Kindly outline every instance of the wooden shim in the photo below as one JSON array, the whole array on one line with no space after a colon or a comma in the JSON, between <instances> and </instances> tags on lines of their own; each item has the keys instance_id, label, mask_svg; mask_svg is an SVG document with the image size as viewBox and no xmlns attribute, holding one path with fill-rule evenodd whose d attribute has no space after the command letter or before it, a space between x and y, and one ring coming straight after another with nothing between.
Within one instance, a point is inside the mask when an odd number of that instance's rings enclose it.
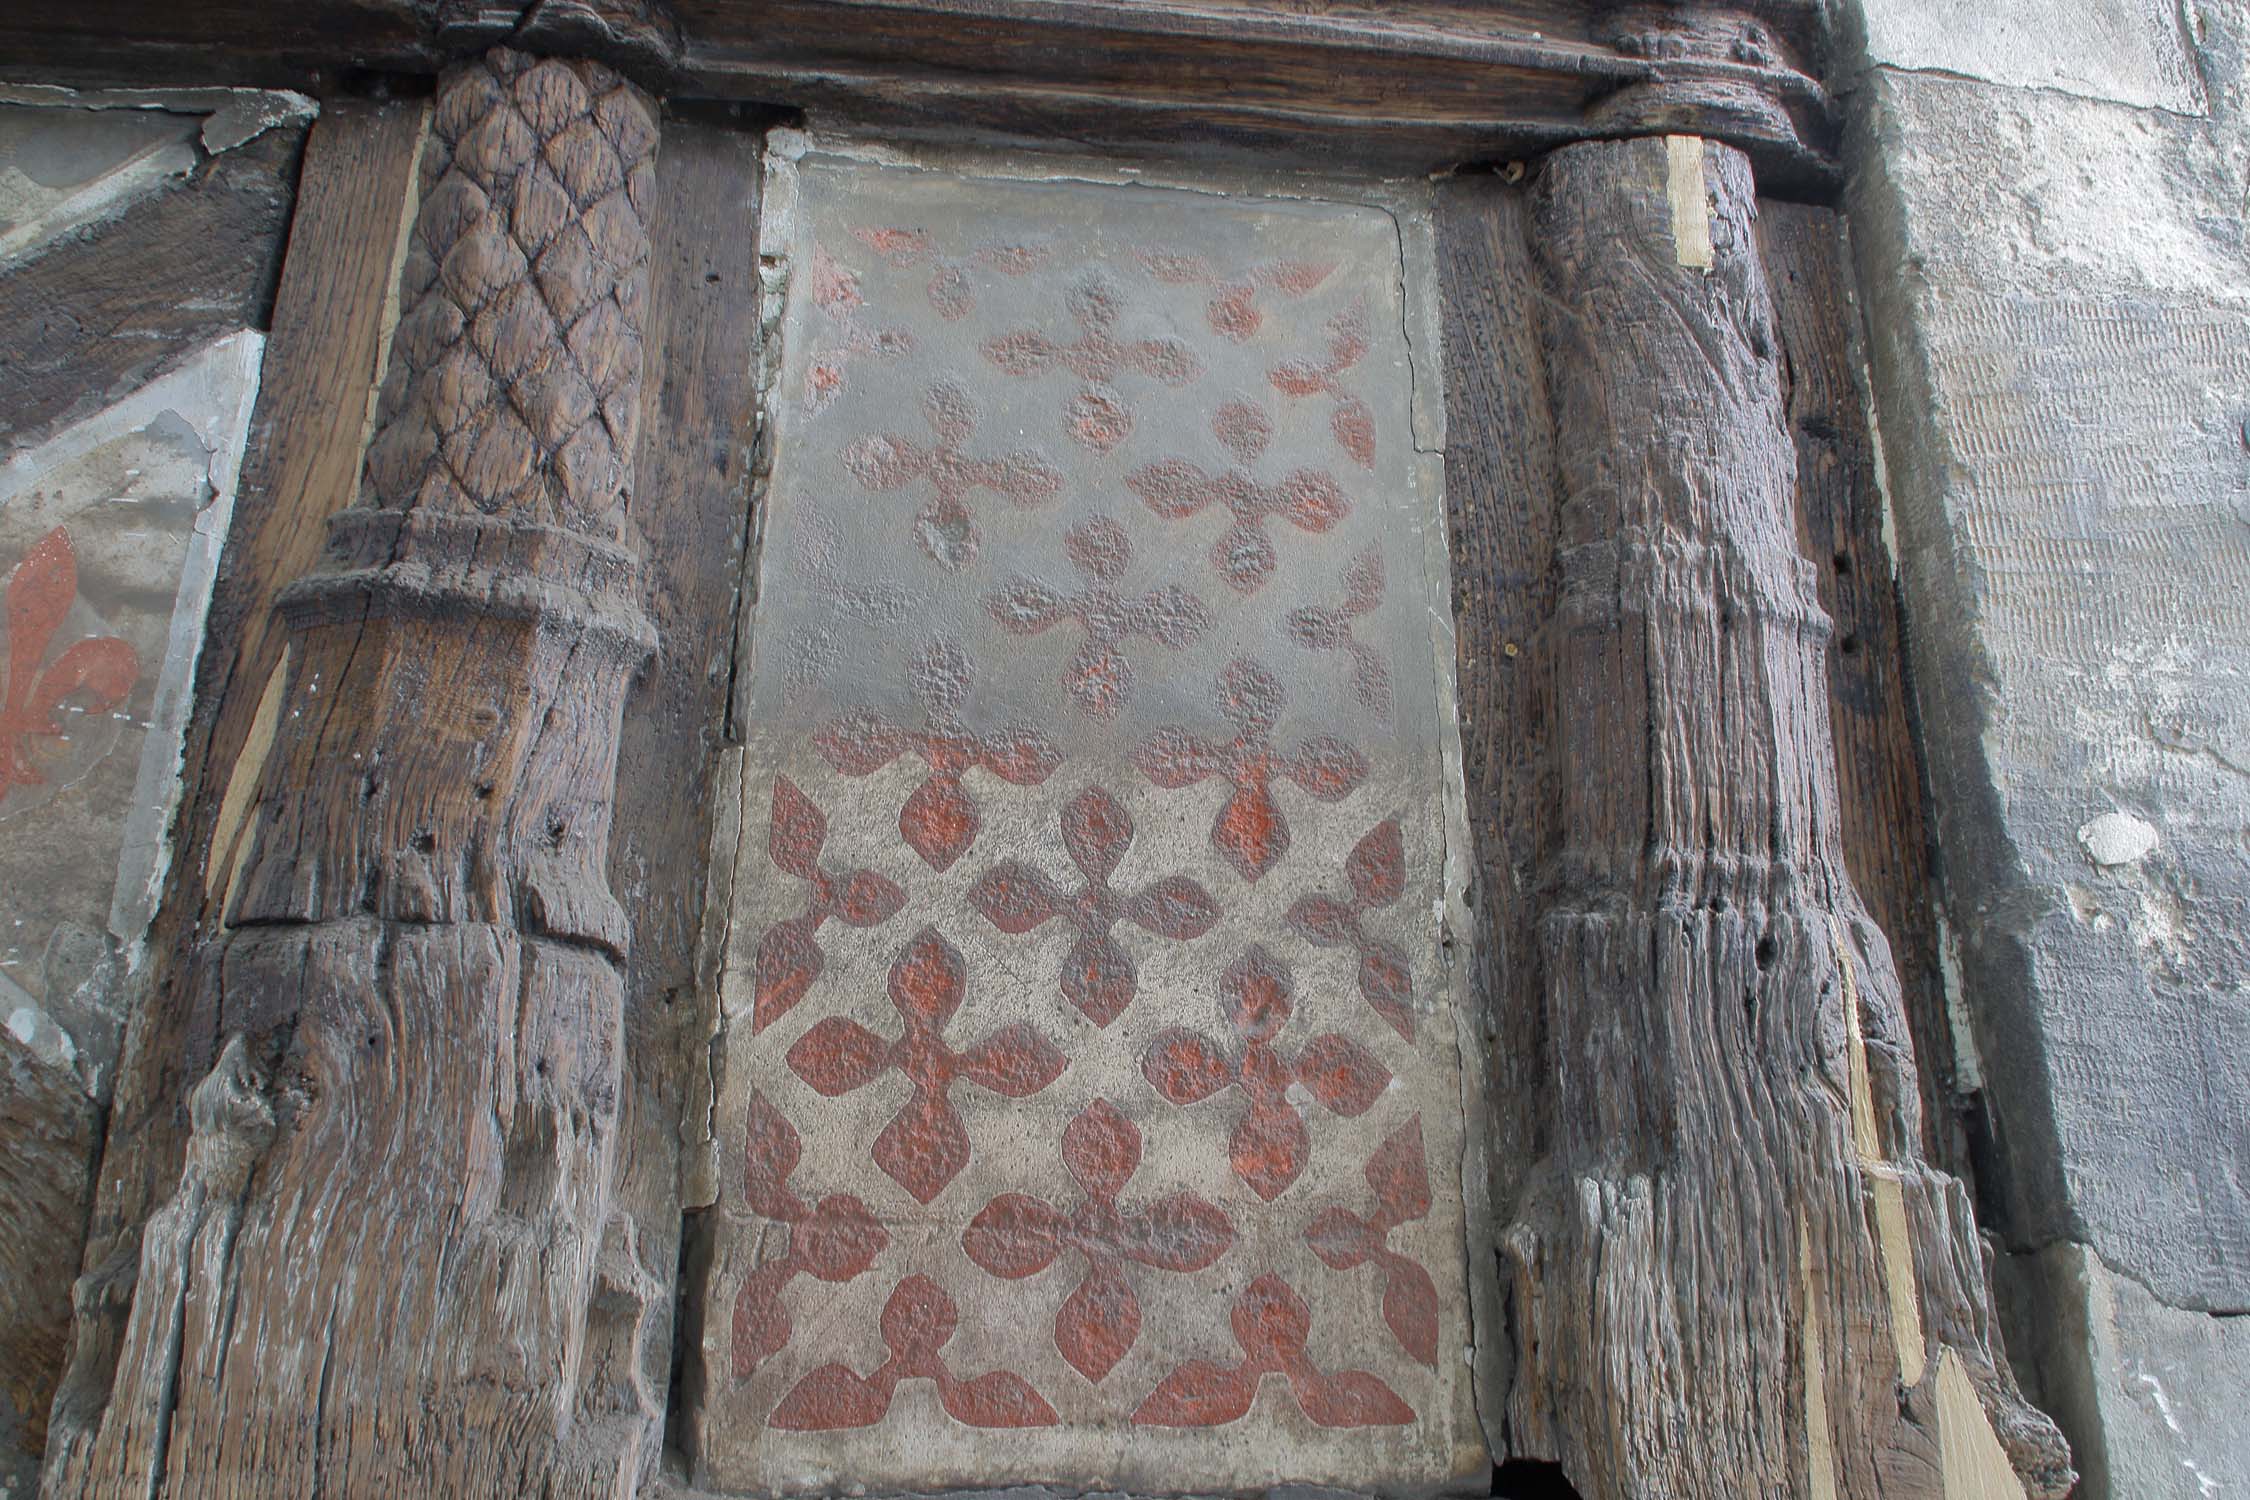
<instances>
[{"instance_id":1,"label":"wooden shim","mask_svg":"<svg viewBox=\"0 0 2250 1500\"><path fill-rule=\"evenodd\" d=\"M1562 839L1539 925L1548 1149L1501 1211L1513 1357L1505 1426L1519 1453L1556 1459L1589 1496L1888 1495L1943 1493L1936 1386L1940 1351L1955 1352L2022 1476L2041 1495L2061 1494L2071 1479L2054 1427L2022 1402L1995 1344L1981 1252L1960 1186L1923 1163L1912 1052L1887 944L1853 887L1844 859L1825 653L1831 631L1797 538L1797 455L1786 426L1772 307L1758 254L1748 161L1729 147L1677 138L1573 145L1541 165L1532 221L1562 485L1554 652Z\"/></svg>"},{"instance_id":2,"label":"wooden shim","mask_svg":"<svg viewBox=\"0 0 2250 1500\"><path fill-rule=\"evenodd\" d=\"M1969 1164L1940 964L1924 774L1912 704L1896 572L1883 537L1883 500L1877 485L1848 255L1841 217L1830 209L1768 201L1761 204L1761 238L1783 358L1785 406L1798 461L1798 513L1804 550L1812 560L1823 607L1835 623L1836 644L1829 660L1845 856L1856 886L1890 941L1902 986L1925 1102L1923 1147L1931 1162L1953 1175L1966 1175Z\"/></svg>"},{"instance_id":3,"label":"wooden shim","mask_svg":"<svg viewBox=\"0 0 2250 1500\"><path fill-rule=\"evenodd\" d=\"M52 241L29 259L0 270L0 381L8 392L0 408L0 447L27 446L72 421L94 413L164 372L175 361L230 331L264 324L290 212L293 178L305 131L293 126L273 129L234 149L207 157L192 177L132 206L119 217Z\"/></svg>"}]
</instances>

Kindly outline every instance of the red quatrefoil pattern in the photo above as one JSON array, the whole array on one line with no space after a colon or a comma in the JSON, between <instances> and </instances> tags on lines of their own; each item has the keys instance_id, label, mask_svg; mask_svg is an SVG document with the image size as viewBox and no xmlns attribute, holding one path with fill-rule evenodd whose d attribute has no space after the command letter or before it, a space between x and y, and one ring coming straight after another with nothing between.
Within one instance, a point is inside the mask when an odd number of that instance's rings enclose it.
<instances>
[{"instance_id":1,"label":"red quatrefoil pattern","mask_svg":"<svg viewBox=\"0 0 2250 1500\"><path fill-rule=\"evenodd\" d=\"M961 237L898 206L865 221L823 222L809 266L806 410L783 433L821 455L817 483L788 492L780 445L760 601L791 600L749 660L750 754L773 754L763 837L749 1024L729 1035L741 1184L718 1208L746 1228L725 1269L733 1313L716 1383L761 1436L839 1434L859 1448L777 1447L811 1472L840 1452L946 1452L984 1428L1033 1455L1053 1427L1136 1428L1150 1450L1205 1454L1312 1426L1339 1431L1445 1425L1465 1310L1446 1256L1459 1242L1458 1198L1430 1173L1458 1144L1435 1099L1460 1096L1442 1026L1417 1043L1411 960L1432 842L1408 813L1418 769L1398 738L1418 700L1400 630L1427 629L1388 532L1398 513L1369 395L1400 356L1340 249L1225 257L1131 231L1106 254L1086 257L1069 222L996 219Z\"/></svg>"}]
</instances>

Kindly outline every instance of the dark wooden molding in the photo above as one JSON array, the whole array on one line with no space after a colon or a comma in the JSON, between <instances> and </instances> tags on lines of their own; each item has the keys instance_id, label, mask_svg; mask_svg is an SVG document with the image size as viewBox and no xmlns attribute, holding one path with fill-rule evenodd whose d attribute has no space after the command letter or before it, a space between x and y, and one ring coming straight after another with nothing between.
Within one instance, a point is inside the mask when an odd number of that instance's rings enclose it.
<instances>
[{"instance_id":1,"label":"dark wooden molding","mask_svg":"<svg viewBox=\"0 0 2250 1500\"><path fill-rule=\"evenodd\" d=\"M1576 139L1694 130L1748 151L1766 189L1825 191L1838 177L1833 106L1819 83L1827 27L1820 7L1795 0L1742 0L1700 5L1562 0L1336 0L1315 9L1281 0L672 0L494 0L213 0L188 7L155 0L89 0L66 7L20 6L0 21L0 76L84 83L143 82L164 78L331 90L349 73L429 74L463 47L493 42L604 59L676 100L705 99L804 109L816 117L905 133L970 131L1079 148L1186 152L1414 174L1535 153Z\"/></svg>"}]
</instances>

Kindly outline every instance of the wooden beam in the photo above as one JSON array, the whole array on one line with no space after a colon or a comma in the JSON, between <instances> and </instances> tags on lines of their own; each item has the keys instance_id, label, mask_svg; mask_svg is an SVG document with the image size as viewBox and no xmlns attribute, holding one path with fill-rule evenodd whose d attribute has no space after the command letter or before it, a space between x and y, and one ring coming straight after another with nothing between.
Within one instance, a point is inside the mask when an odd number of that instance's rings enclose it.
<instances>
[{"instance_id":1,"label":"wooden beam","mask_svg":"<svg viewBox=\"0 0 2250 1500\"><path fill-rule=\"evenodd\" d=\"M2030 1494L2059 1497L2073 1480L2058 1433L2018 1394L1996 1341L1981 1253L1962 1188L1924 1161L1913 1053L1888 943L1855 887L1843 846L1827 659L1833 629L1798 541L1797 473L1748 163L1740 152L1690 136L1568 146L1540 165L1531 223L1563 496L1556 539L1557 617L1542 650L1554 684L1560 781L1556 854L1538 875L1536 1017L1514 1023L1541 1047L1531 1084L1549 1124L1533 1159L1508 1172L1501 1241L1513 1333L1505 1427L1521 1455L1558 1460L1584 1494L1678 1496L1944 1494L1940 1371L1964 1373Z\"/></svg>"},{"instance_id":2,"label":"wooden beam","mask_svg":"<svg viewBox=\"0 0 2250 1500\"><path fill-rule=\"evenodd\" d=\"M1787 0L1734 0L1697 7L1566 0L1409 0L1305 8L1286 0L677 0L653 22L609 31L611 59L675 99L707 99L806 109L823 118L900 131L976 130L1074 148L1183 152L1414 173L1535 152L1572 140L1696 127L1748 149L1769 186L1825 188L1837 180L1833 109L1818 80L1826 25L1817 8ZM24 8L0 21L0 76L105 83L194 74L201 80L326 89L349 71L428 73L459 49L547 28L574 35L588 0L451 0L437 25L414 0L302 0L290 6L91 0L85 6Z\"/></svg>"},{"instance_id":3,"label":"wooden beam","mask_svg":"<svg viewBox=\"0 0 2250 1500\"><path fill-rule=\"evenodd\" d=\"M617 1215L629 922L607 879L619 727L629 681L655 643L641 599L630 474L642 411L642 344L657 126L651 102L606 67L494 50L442 77L401 289L400 318L356 504L331 519L326 559L277 598L288 638L280 703L220 934L193 955L218 1060L196 1088L178 1186L145 1222L108 1390L81 1381L49 1448L48 1495L625 1494L653 1457L653 1442L582 1439L589 1353L605 1379L616 1342L589 1311L619 1297L662 1306Z\"/></svg>"}]
</instances>

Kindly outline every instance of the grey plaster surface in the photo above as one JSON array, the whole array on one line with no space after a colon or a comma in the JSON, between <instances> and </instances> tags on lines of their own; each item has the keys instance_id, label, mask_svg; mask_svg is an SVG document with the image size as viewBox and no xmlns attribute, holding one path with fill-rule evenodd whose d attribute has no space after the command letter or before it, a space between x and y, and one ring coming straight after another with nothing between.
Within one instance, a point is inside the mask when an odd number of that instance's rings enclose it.
<instances>
[{"instance_id":1,"label":"grey plaster surface","mask_svg":"<svg viewBox=\"0 0 2250 1500\"><path fill-rule=\"evenodd\" d=\"M2124 0L2072 8L2039 27L2007 5L1959 27L1960 6L1863 0L1875 49L1853 72L1852 212L1948 909L1995 1148L1983 1166L1986 1227L2026 1254L2085 1246L2115 1273L2116 1336L2053 1336L2054 1304L2021 1296L2017 1345L2037 1344L2044 1388L2109 1393L2058 1407L2087 1464L2089 1497L2212 1493L2188 1474L2240 1475L2250 1442L2242 1423L2166 1424L2134 1370L2155 1371L2172 1340L2209 1410L2250 1411L2250 1363L2215 1357L2250 1300L2250 434L2250 135L2243 112L2250 9L2236 0ZM2082 89L2058 83L2098 63L2110 72ZM2193 101L2164 80L2193 79Z\"/></svg>"},{"instance_id":2,"label":"grey plaster surface","mask_svg":"<svg viewBox=\"0 0 2250 1500\"><path fill-rule=\"evenodd\" d=\"M1459 972L1445 957L1449 690L1438 669L1445 583L1438 468L1415 445L1416 378L1400 224L1385 206L871 163L819 153L778 163L766 197L786 348L771 397L774 455L743 698L742 834L725 968L718 1182L695 1439L698 1482L730 1491L929 1490L1023 1482L1065 1490L1262 1491L1295 1483L1425 1493L1486 1472L1469 1393ZM941 1044L966 1056L941 1103L888 1045L942 998Z\"/></svg>"}]
</instances>

